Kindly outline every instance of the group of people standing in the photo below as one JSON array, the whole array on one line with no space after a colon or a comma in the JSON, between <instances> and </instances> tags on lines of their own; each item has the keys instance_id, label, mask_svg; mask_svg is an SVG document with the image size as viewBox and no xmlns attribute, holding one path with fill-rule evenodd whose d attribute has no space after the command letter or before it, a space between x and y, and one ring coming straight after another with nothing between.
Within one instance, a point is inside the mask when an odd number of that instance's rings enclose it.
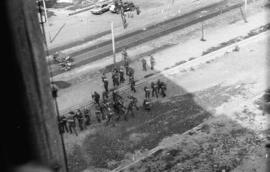
<instances>
[{"instance_id":1,"label":"group of people standing","mask_svg":"<svg viewBox=\"0 0 270 172\"><path fill-rule=\"evenodd\" d=\"M84 108L83 113L79 108L76 112L72 111L71 111L66 115L59 116L58 123L60 134L67 133L78 135L78 133L76 127L77 126L78 126L80 131L82 131L88 127L91 123L91 116L90 112L88 108Z\"/></svg>"},{"instance_id":2,"label":"group of people standing","mask_svg":"<svg viewBox=\"0 0 270 172\"><path fill-rule=\"evenodd\" d=\"M134 70L133 68L129 66L129 62L127 53L125 48L122 52L123 60L123 65L119 67L114 67L112 71L112 82L113 88L109 90L109 81L105 73L103 73L101 78L104 86L104 90L101 95L95 91L92 95L92 100L94 101L95 115L96 121L99 123L104 123L106 126L110 124L115 127L116 121L122 120L128 120L129 116L135 117L134 111L139 109L137 102L137 98L131 95L128 95L126 100L122 97L116 89L120 84L125 83L127 77L132 92L136 93L137 91L135 87ZM91 124L91 114L89 109L85 108L82 113L81 109L74 112L73 111L69 112L67 116L61 116L59 120L59 128L60 132L73 133L77 135L76 126L82 131ZM166 84L158 79L157 82L152 82L150 87L144 86L145 97L143 103L144 110L151 111L151 103L150 94L152 91L152 97L158 98L159 94L164 97L166 96ZM150 58L151 70L154 70L155 61L152 55ZM147 71L146 60L143 58L142 63L143 71Z\"/></svg>"}]
</instances>

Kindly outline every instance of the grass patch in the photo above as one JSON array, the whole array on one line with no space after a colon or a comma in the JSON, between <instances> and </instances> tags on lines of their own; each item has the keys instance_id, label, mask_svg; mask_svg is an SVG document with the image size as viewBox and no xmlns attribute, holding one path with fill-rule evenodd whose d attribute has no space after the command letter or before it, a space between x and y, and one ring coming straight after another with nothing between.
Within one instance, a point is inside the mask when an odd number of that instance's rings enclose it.
<instances>
[{"instance_id":1,"label":"grass patch","mask_svg":"<svg viewBox=\"0 0 270 172\"><path fill-rule=\"evenodd\" d=\"M75 145L71 154L68 154L68 167L69 171L76 172L80 172L85 169L87 168L87 164L82 155L83 155L83 151L82 153L80 146L76 145Z\"/></svg>"}]
</instances>

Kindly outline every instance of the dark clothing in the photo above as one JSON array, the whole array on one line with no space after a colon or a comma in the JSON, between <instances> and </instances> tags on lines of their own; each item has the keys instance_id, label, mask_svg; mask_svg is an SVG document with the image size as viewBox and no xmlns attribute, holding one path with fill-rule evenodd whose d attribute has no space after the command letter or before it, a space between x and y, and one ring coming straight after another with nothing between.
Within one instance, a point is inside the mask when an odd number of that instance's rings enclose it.
<instances>
[{"instance_id":1,"label":"dark clothing","mask_svg":"<svg viewBox=\"0 0 270 172\"><path fill-rule=\"evenodd\" d=\"M121 83L125 82L124 74L124 70L122 69L121 68L119 74L120 72L120 81Z\"/></svg>"},{"instance_id":2,"label":"dark clothing","mask_svg":"<svg viewBox=\"0 0 270 172\"><path fill-rule=\"evenodd\" d=\"M129 64L128 60L125 60L124 62L125 72L126 70L126 75L128 75L129 71Z\"/></svg>"},{"instance_id":3,"label":"dark clothing","mask_svg":"<svg viewBox=\"0 0 270 172\"><path fill-rule=\"evenodd\" d=\"M107 109L108 111L107 116L106 125L110 124L108 123L112 121L113 122L112 119L114 115L114 114L113 110L109 107ZM113 124L113 125L114 125L115 124Z\"/></svg>"},{"instance_id":4,"label":"dark clothing","mask_svg":"<svg viewBox=\"0 0 270 172\"><path fill-rule=\"evenodd\" d=\"M84 129L84 125L83 127L84 124L83 115L81 111L79 109L74 117L78 120L78 124L81 131Z\"/></svg>"},{"instance_id":5,"label":"dark clothing","mask_svg":"<svg viewBox=\"0 0 270 172\"><path fill-rule=\"evenodd\" d=\"M115 73L115 75L114 73L112 77L113 81L113 86L116 87L114 86L119 86L119 78L118 73Z\"/></svg>"},{"instance_id":6,"label":"dark clothing","mask_svg":"<svg viewBox=\"0 0 270 172\"><path fill-rule=\"evenodd\" d=\"M132 78L130 82L131 90L132 91L135 93L136 93L135 84L135 80L133 79Z\"/></svg>"},{"instance_id":7,"label":"dark clothing","mask_svg":"<svg viewBox=\"0 0 270 172\"><path fill-rule=\"evenodd\" d=\"M84 113L85 124L83 125L88 126L91 124L91 118L89 113L91 112L87 109L86 110L85 108Z\"/></svg>"},{"instance_id":8,"label":"dark clothing","mask_svg":"<svg viewBox=\"0 0 270 172\"><path fill-rule=\"evenodd\" d=\"M104 86L106 92L110 91L108 89L108 85L109 83L107 77L103 75L102 78L102 79Z\"/></svg>"},{"instance_id":9,"label":"dark clothing","mask_svg":"<svg viewBox=\"0 0 270 172\"><path fill-rule=\"evenodd\" d=\"M142 61L143 71L147 71L146 64L147 64L145 59L142 59Z\"/></svg>"},{"instance_id":10,"label":"dark clothing","mask_svg":"<svg viewBox=\"0 0 270 172\"><path fill-rule=\"evenodd\" d=\"M58 88L54 85L52 85L52 97L55 98L58 96Z\"/></svg>"},{"instance_id":11,"label":"dark clothing","mask_svg":"<svg viewBox=\"0 0 270 172\"><path fill-rule=\"evenodd\" d=\"M154 66L155 62L154 58L151 56L150 58L151 70L154 70Z\"/></svg>"},{"instance_id":12,"label":"dark clothing","mask_svg":"<svg viewBox=\"0 0 270 172\"><path fill-rule=\"evenodd\" d=\"M143 106L145 110L150 111L151 109L151 103L149 99L144 99Z\"/></svg>"},{"instance_id":13,"label":"dark clothing","mask_svg":"<svg viewBox=\"0 0 270 172\"><path fill-rule=\"evenodd\" d=\"M164 98L166 95L166 93L165 92L167 88L166 89L166 84L163 82L161 82L161 94Z\"/></svg>"},{"instance_id":14,"label":"dark clothing","mask_svg":"<svg viewBox=\"0 0 270 172\"><path fill-rule=\"evenodd\" d=\"M125 120L128 120L128 117L127 117L129 114L130 113L132 117L135 117L133 109L134 106L132 100L128 105L127 110L124 117Z\"/></svg>"},{"instance_id":15,"label":"dark clothing","mask_svg":"<svg viewBox=\"0 0 270 172\"><path fill-rule=\"evenodd\" d=\"M157 84L156 84L152 82L151 84L152 92L152 97L156 96L157 99L158 97L158 89Z\"/></svg>"},{"instance_id":16,"label":"dark clothing","mask_svg":"<svg viewBox=\"0 0 270 172\"><path fill-rule=\"evenodd\" d=\"M74 132L77 137L78 134L76 130L76 124L75 120L73 116L69 116L67 119L67 123L68 125L69 131L72 135Z\"/></svg>"},{"instance_id":17,"label":"dark clothing","mask_svg":"<svg viewBox=\"0 0 270 172\"><path fill-rule=\"evenodd\" d=\"M59 130L61 134L62 134L66 132L67 134L69 131L67 125L67 118L65 116L61 116L59 119L58 123L59 127Z\"/></svg>"},{"instance_id":18,"label":"dark clothing","mask_svg":"<svg viewBox=\"0 0 270 172\"><path fill-rule=\"evenodd\" d=\"M144 88L145 94L145 98L150 98L150 89L147 87Z\"/></svg>"},{"instance_id":19,"label":"dark clothing","mask_svg":"<svg viewBox=\"0 0 270 172\"><path fill-rule=\"evenodd\" d=\"M162 84L160 80L158 80L156 84L157 86L157 90L159 94L161 89Z\"/></svg>"},{"instance_id":20,"label":"dark clothing","mask_svg":"<svg viewBox=\"0 0 270 172\"><path fill-rule=\"evenodd\" d=\"M99 104L100 96L96 91L93 96L91 97L93 97L96 104Z\"/></svg>"},{"instance_id":21,"label":"dark clothing","mask_svg":"<svg viewBox=\"0 0 270 172\"><path fill-rule=\"evenodd\" d=\"M100 123L101 123L101 114L100 110L96 110L95 113L97 122Z\"/></svg>"},{"instance_id":22,"label":"dark clothing","mask_svg":"<svg viewBox=\"0 0 270 172\"><path fill-rule=\"evenodd\" d=\"M107 102L108 98L109 98L108 93L109 92L104 91L102 94L102 96L103 102Z\"/></svg>"},{"instance_id":23,"label":"dark clothing","mask_svg":"<svg viewBox=\"0 0 270 172\"><path fill-rule=\"evenodd\" d=\"M128 55L125 49L124 51L123 49L122 54L124 62L126 59L127 61Z\"/></svg>"},{"instance_id":24,"label":"dark clothing","mask_svg":"<svg viewBox=\"0 0 270 172\"><path fill-rule=\"evenodd\" d=\"M129 66L128 73L129 78L130 77L134 77L134 69L130 67Z\"/></svg>"},{"instance_id":25,"label":"dark clothing","mask_svg":"<svg viewBox=\"0 0 270 172\"><path fill-rule=\"evenodd\" d=\"M112 94L113 102L117 102L123 98L118 94L119 93L114 92Z\"/></svg>"},{"instance_id":26,"label":"dark clothing","mask_svg":"<svg viewBox=\"0 0 270 172\"><path fill-rule=\"evenodd\" d=\"M101 116L102 120L105 120L106 116L105 118L105 109L106 109L104 104L102 103L100 104L100 108Z\"/></svg>"}]
</instances>

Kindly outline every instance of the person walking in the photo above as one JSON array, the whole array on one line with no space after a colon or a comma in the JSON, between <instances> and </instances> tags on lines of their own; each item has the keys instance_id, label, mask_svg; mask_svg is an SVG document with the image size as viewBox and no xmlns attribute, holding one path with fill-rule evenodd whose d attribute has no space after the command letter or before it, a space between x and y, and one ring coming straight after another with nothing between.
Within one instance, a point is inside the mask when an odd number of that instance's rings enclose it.
<instances>
[{"instance_id":1,"label":"person walking","mask_svg":"<svg viewBox=\"0 0 270 172\"><path fill-rule=\"evenodd\" d=\"M151 82L152 93L152 97L156 96L157 99L158 97L158 91L157 84L153 82Z\"/></svg>"},{"instance_id":2,"label":"person walking","mask_svg":"<svg viewBox=\"0 0 270 172\"><path fill-rule=\"evenodd\" d=\"M145 98L150 98L150 90L146 85L144 88L145 94Z\"/></svg>"},{"instance_id":3,"label":"person walking","mask_svg":"<svg viewBox=\"0 0 270 172\"><path fill-rule=\"evenodd\" d=\"M135 81L133 77L132 77L130 82L131 92L132 90L135 94L136 92L135 85Z\"/></svg>"},{"instance_id":4,"label":"person walking","mask_svg":"<svg viewBox=\"0 0 270 172\"><path fill-rule=\"evenodd\" d=\"M150 56L150 60L151 70L154 70L155 60L153 56Z\"/></svg>"},{"instance_id":5,"label":"person walking","mask_svg":"<svg viewBox=\"0 0 270 172\"><path fill-rule=\"evenodd\" d=\"M108 89L108 85L109 83L107 78L105 74L106 73L103 73L102 78L102 79L104 86L106 92L110 91Z\"/></svg>"},{"instance_id":6,"label":"person walking","mask_svg":"<svg viewBox=\"0 0 270 172\"><path fill-rule=\"evenodd\" d=\"M147 64L145 59L144 58L140 61L142 62L143 71L147 71L147 67L146 66Z\"/></svg>"}]
</instances>

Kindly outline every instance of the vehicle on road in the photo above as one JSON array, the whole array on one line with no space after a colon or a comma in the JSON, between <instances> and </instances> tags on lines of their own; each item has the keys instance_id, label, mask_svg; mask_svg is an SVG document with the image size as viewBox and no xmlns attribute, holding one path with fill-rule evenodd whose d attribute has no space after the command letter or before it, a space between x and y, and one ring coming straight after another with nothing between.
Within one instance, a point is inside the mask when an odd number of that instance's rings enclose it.
<instances>
[{"instance_id":1,"label":"vehicle on road","mask_svg":"<svg viewBox=\"0 0 270 172\"><path fill-rule=\"evenodd\" d=\"M66 71L71 69L72 64L73 60L71 57L62 52L57 52L53 55L53 59L54 63L58 64L61 68L61 69Z\"/></svg>"},{"instance_id":2,"label":"vehicle on road","mask_svg":"<svg viewBox=\"0 0 270 172\"><path fill-rule=\"evenodd\" d=\"M109 9L111 5L112 4L100 4L102 5L97 5L96 7L89 11L91 12L91 13L95 15L99 15L104 13L108 11L109 11Z\"/></svg>"},{"instance_id":3,"label":"vehicle on road","mask_svg":"<svg viewBox=\"0 0 270 172\"><path fill-rule=\"evenodd\" d=\"M136 9L136 5L135 7L134 3L130 2L123 2L123 4L124 12L131 11L137 10ZM109 9L110 11L110 12L118 14L119 12L120 14L119 8L118 10L114 4L112 5L111 5Z\"/></svg>"}]
</instances>

